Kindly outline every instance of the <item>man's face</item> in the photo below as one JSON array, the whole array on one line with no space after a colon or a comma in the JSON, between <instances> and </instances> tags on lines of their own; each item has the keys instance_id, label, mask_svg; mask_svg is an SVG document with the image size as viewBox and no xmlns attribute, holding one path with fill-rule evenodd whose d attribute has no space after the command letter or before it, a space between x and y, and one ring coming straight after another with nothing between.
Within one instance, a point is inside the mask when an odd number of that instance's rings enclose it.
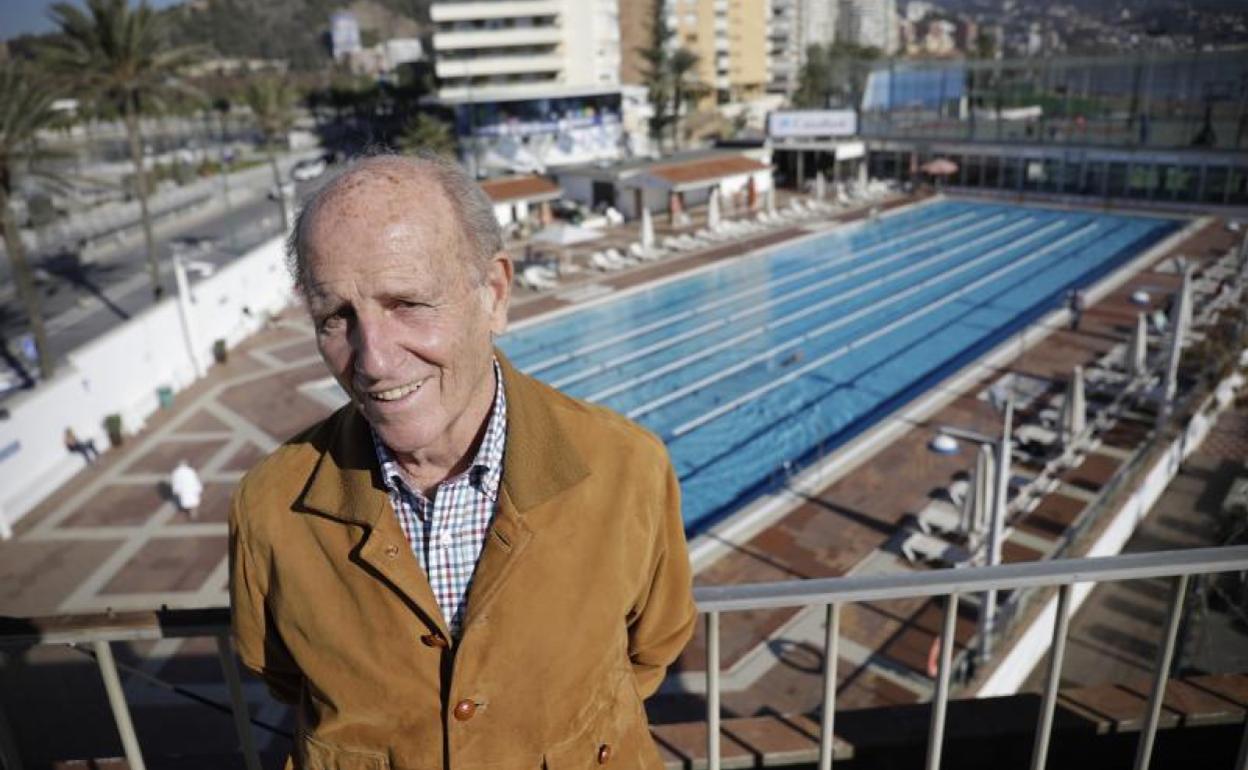
<instances>
[{"instance_id":1,"label":"man's face","mask_svg":"<svg viewBox=\"0 0 1248 770\"><path fill-rule=\"evenodd\" d=\"M459 231L459 219L432 179L420 183L387 177L349 181L325 200L310 223L305 240L307 299L322 356L342 387L353 397L382 441L401 457L452 463L470 446L493 400L492 335L504 331L512 268L505 254L493 257L482 279Z\"/></svg>"}]
</instances>

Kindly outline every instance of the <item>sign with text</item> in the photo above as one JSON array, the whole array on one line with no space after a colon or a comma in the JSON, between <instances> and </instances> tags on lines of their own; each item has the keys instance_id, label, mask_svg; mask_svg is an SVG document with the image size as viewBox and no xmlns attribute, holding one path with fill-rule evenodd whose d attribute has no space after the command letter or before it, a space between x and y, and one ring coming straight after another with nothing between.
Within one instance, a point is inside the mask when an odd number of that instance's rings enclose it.
<instances>
[{"instance_id":1,"label":"sign with text","mask_svg":"<svg viewBox=\"0 0 1248 770\"><path fill-rule=\"evenodd\" d=\"M849 136L856 134L857 126L857 115L853 109L837 109L835 110L796 110L772 112L769 116L768 135L774 139Z\"/></svg>"}]
</instances>

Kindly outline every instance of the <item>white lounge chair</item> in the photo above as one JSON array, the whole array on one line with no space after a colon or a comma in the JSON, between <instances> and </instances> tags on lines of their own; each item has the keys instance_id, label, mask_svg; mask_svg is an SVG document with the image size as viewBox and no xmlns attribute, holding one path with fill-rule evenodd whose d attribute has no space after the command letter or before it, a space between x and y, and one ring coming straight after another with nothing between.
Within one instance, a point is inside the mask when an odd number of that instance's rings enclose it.
<instances>
[{"instance_id":1,"label":"white lounge chair","mask_svg":"<svg viewBox=\"0 0 1248 770\"><path fill-rule=\"evenodd\" d=\"M596 251L591 254L589 259L589 263L592 268L605 272L613 272L622 268L622 265L607 257L604 252Z\"/></svg>"}]
</instances>

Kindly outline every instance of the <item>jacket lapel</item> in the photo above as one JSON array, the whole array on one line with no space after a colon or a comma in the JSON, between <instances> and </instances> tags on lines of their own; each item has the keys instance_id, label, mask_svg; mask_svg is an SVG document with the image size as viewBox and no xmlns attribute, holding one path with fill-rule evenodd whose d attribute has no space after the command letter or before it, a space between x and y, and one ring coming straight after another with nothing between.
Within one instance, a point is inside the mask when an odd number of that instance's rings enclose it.
<instances>
[{"instance_id":1,"label":"jacket lapel","mask_svg":"<svg viewBox=\"0 0 1248 770\"><path fill-rule=\"evenodd\" d=\"M434 596L427 577L413 554L394 513L380 475L380 470L367 423L353 405L347 405L335 416L330 438L303 496L303 503L306 508L354 526L353 533L356 538L351 550L365 566L384 580L425 618L427 623L449 638L449 630Z\"/></svg>"},{"instance_id":2,"label":"jacket lapel","mask_svg":"<svg viewBox=\"0 0 1248 770\"><path fill-rule=\"evenodd\" d=\"M465 629L486 610L520 560L540 518L532 515L540 506L588 477L590 471L573 447L550 403L552 396L545 386L515 370L500 351L496 351L502 373L507 403L507 432L498 508L476 567L467 599L464 620Z\"/></svg>"}]
</instances>

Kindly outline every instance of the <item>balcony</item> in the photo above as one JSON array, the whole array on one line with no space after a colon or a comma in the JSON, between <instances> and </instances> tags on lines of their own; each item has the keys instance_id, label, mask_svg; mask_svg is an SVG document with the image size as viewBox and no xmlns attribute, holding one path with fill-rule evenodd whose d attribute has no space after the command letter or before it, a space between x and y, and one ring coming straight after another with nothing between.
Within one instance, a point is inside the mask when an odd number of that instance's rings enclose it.
<instances>
[{"instance_id":1,"label":"balcony","mask_svg":"<svg viewBox=\"0 0 1248 770\"><path fill-rule=\"evenodd\" d=\"M470 30L450 32L439 32L434 35L434 50L441 52L464 49L483 49L541 45L557 45L562 42L562 31L557 27L553 26L533 27Z\"/></svg>"},{"instance_id":2,"label":"balcony","mask_svg":"<svg viewBox=\"0 0 1248 770\"><path fill-rule=\"evenodd\" d=\"M556 0L515 0L511 2L441 2L433 3L430 9L431 20L436 24L448 22L547 16L559 16L563 5Z\"/></svg>"},{"instance_id":3,"label":"balcony","mask_svg":"<svg viewBox=\"0 0 1248 770\"><path fill-rule=\"evenodd\" d=\"M485 77L490 76L550 72L560 72L564 64L563 56L555 55L534 56L524 55L522 56L493 56L459 60L439 60L436 65L436 71L439 78Z\"/></svg>"},{"instance_id":4,"label":"balcony","mask_svg":"<svg viewBox=\"0 0 1248 770\"><path fill-rule=\"evenodd\" d=\"M1133 755L1136 767L1146 767L1153 754L1213 757L1218 767L1238 751L1240 768L1248 754L1248 735L1241 725L1248 710L1248 679L1241 674L1171 681L1170 671L1189 586L1200 576L1248 571L1248 546L1231 546L913 573L873 575L699 588L695 593L705 630L705 722L654 726L669 767L737 767L818 762L821 768L848 759L858 768L893 767L898 756L925 757L926 768L941 768L943 758L953 757L949 767L988 766L1005 756L1010 766L1046 767L1046 759L1097 756L1117 766ZM217 756L179 763L162 756L160 767L240 766L261 770L256 730L289 739L290 731L252 713L228 635L229 610L219 608L34 619L9 618L0 623L0 648L26 650L65 645L94 660L128 768L145 768L143 749L121 677L155 685L231 719L238 744L223 738ZM721 712L720 629L723 615L795 608L823 608L822 694L813 713L724 719ZM936 687L928 704L838 713L836 708L842 608L857 603L943 597L943 620L930 657ZM1150 680L1134 684L1126 707L1121 689L1058 692L1071 615L1092 582L1168 580L1168 606ZM1055 591L1040 615L1049 628L1048 663L1042 697L1019 695L950 703L951 683L969 643L958 628L959 613L966 600L986 592ZM180 639L207 640L225 683L218 696L206 696L157 678L115 657L114 642L159 643ZM6 768L22 768L18 752L23 734L0 720L0 758ZM42 672L27 663L26 678L35 686ZM65 670L43 672L64 687ZM280 763L281 747L265 759Z\"/></svg>"}]
</instances>

